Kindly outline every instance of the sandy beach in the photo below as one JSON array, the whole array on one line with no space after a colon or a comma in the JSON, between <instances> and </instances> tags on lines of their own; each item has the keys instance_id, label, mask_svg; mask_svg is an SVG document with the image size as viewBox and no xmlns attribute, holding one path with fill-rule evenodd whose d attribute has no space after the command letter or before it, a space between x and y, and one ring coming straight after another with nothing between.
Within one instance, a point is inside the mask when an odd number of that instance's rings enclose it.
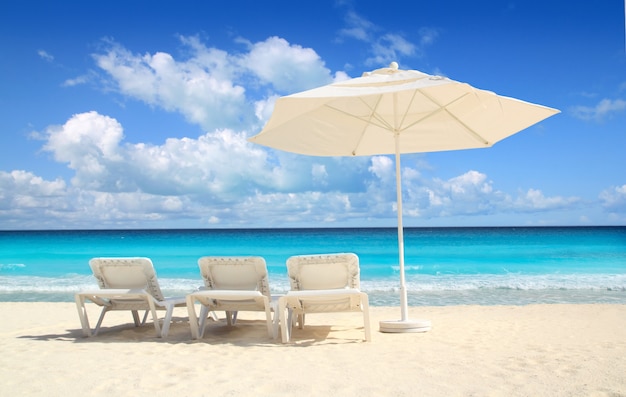
<instances>
[{"instance_id":1,"label":"sandy beach","mask_svg":"<svg viewBox=\"0 0 626 397\"><path fill-rule=\"evenodd\" d=\"M373 342L364 342L359 313L309 315L305 330L295 330L293 343L286 345L268 338L262 317L254 313L242 313L236 327L211 321L203 340L192 341L184 309L178 309L168 339L156 338L152 323L135 329L129 312L107 313L100 336L83 338L74 303L0 303L1 328L0 333L0 380L2 395L23 396L81 395L88 396L136 395L140 393L153 396L453 396L626 396L626 305L554 305L411 307L410 318L432 320L433 330L420 334L385 334L378 332L378 321L399 319L399 308L371 307ZM92 322L97 318L97 308L93 307Z\"/></svg>"}]
</instances>

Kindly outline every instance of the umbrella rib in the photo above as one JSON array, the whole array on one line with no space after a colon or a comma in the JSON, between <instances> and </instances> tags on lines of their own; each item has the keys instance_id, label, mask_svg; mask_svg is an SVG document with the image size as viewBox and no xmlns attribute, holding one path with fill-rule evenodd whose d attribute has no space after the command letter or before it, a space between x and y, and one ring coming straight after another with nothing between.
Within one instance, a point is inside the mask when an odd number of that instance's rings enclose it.
<instances>
[{"instance_id":1,"label":"umbrella rib","mask_svg":"<svg viewBox=\"0 0 626 397\"><path fill-rule=\"evenodd\" d=\"M489 147L490 142L484 138L478 132L474 130L469 126L461 120L454 114L447 109L447 107L459 101L471 93L466 93L466 94L453 100L445 105L441 105L435 100L431 97L425 93L420 91L424 96L440 107L437 111L432 112L428 114L424 117L402 128L400 131L403 131L413 126L418 124L431 117L441 112L446 112L449 116L455 120L462 126L466 129L467 133L483 144ZM475 90L473 90L474 96L475 94Z\"/></svg>"},{"instance_id":2,"label":"umbrella rib","mask_svg":"<svg viewBox=\"0 0 626 397\"><path fill-rule=\"evenodd\" d=\"M326 107L332 110L336 111L345 115L364 122L364 126L356 143L352 151L352 155L356 155L357 148L359 147L362 140L365 134L366 129L370 125L375 125L391 132L393 132L393 127L386 123L384 119L380 117L376 112L376 110L382 98L382 95L379 95L377 100L374 106L372 107L361 98L360 99L363 104L371 111L366 117L360 117L356 115L335 107L325 104ZM377 120L380 123L375 123L371 120Z\"/></svg>"},{"instance_id":3,"label":"umbrella rib","mask_svg":"<svg viewBox=\"0 0 626 397\"><path fill-rule=\"evenodd\" d=\"M324 106L332 110L336 111L345 115L364 122L367 124L372 124L387 130L393 131L393 127L387 123L383 118L377 117L376 109L382 98L382 96L379 96L375 106L372 109L368 104L361 100L371 111L366 117L361 117L354 114L327 104L324 104ZM380 122L381 123L372 123L372 118Z\"/></svg>"},{"instance_id":4,"label":"umbrella rib","mask_svg":"<svg viewBox=\"0 0 626 397\"><path fill-rule=\"evenodd\" d=\"M401 126L403 125L406 118L409 113L409 109L410 109L416 97L418 90L414 90L408 105L405 110L401 120L400 125ZM396 133L400 133L399 132L404 129L398 128L397 127L396 132ZM432 101L430 97L429 99ZM433 101L435 104L436 102ZM411 124L414 125L415 123Z\"/></svg>"}]
</instances>

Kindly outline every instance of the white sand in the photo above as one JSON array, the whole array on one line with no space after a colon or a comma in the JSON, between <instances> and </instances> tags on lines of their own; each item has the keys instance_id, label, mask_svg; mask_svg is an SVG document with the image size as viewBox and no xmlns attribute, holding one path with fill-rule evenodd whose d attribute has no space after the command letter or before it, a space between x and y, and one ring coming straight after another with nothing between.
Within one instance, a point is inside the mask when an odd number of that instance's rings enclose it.
<instances>
[{"instance_id":1,"label":"white sand","mask_svg":"<svg viewBox=\"0 0 626 397\"><path fill-rule=\"evenodd\" d=\"M306 330L294 330L294 344L284 345L267 337L263 318L253 313L240 313L240 321L234 328L212 322L202 341L192 341L184 309L180 309L167 339L156 338L152 324L137 328L132 326L130 313L115 312L107 315L100 336L83 339L75 306L70 303L0 303L0 396L119 396L123 395L170 396L626 396L626 305L555 305L420 307L410 308L410 318L432 320L433 330L422 334L383 334L378 332L378 320L398 320L399 308L372 307L372 343L363 342L359 314L309 315ZM91 321L98 319L94 310Z\"/></svg>"}]
</instances>

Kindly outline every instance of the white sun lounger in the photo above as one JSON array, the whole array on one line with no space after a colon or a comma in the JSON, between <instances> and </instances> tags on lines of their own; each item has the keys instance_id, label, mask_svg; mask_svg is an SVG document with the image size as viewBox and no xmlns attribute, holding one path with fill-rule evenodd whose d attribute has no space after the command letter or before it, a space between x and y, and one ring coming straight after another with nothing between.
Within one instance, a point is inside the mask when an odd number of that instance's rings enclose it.
<instances>
[{"instance_id":1,"label":"white sun lounger","mask_svg":"<svg viewBox=\"0 0 626 397\"><path fill-rule=\"evenodd\" d=\"M204 281L205 287L201 290L187 295L187 304L191 331L193 339L199 339L203 337L206 320L210 311L225 311L228 325L233 325L236 320L236 313L240 311L265 311L268 334L273 337L277 337L278 318L272 319L272 312L275 308L270 292L267 270L265 260L261 257L212 257L206 256L198 260L201 275ZM200 316L197 317L195 307L196 302L202 306Z\"/></svg>"},{"instance_id":2,"label":"white sun lounger","mask_svg":"<svg viewBox=\"0 0 626 397\"><path fill-rule=\"evenodd\" d=\"M355 312L362 312L364 325L365 341L371 341L368 295L359 290L360 286L359 264L358 257L351 253L335 254L294 256L287 259L287 268L291 286L291 290L284 296L279 299L278 309L280 314L282 343L289 343L295 314L300 330L304 327L306 313ZM289 318L284 318L287 310Z\"/></svg>"},{"instance_id":3,"label":"white sun lounger","mask_svg":"<svg viewBox=\"0 0 626 397\"><path fill-rule=\"evenodd\" d=\"M162 294L152 262L149 258L133 257L131 258L94 258L90 260L89 264L100 288L99 290L83 291L74 295L84 336L94 336L98 334L104 317L107 312L115 310L128 310L132 312L135 327L144 324L149 313L151 313L155 329L158 337L166 337L169 331L174 308L186 306L185 297L171 298L165 298ZM93 333L90 329L85 302L90 301L103 307L101 314ZM166 314L161 328L157 315L157 310L165 310ZM143 321L139 321L138 310L146 310Z\"/></svg>"}]
</instances>

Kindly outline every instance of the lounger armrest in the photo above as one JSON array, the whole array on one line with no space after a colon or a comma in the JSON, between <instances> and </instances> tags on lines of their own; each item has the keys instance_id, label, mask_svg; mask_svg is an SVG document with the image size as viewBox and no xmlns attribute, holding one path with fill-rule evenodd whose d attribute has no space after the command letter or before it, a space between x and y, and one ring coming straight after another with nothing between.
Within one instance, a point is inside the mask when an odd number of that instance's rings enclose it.
<instances>
[{"instance_id":1,"label":"lounger armrest","mask_svg":"<svg viewBox=\"0 0 626 397\"><path fill-rule=\"evenodd\" d=\"M264 297L259 291L226 290L201 290L187 295L195 298L196 297L204 297L212 299L233 300L243 300L256 299Z\"/></svg>"},{"instance_id":2,"label":"lounger armrest","mask_svg":"<svg viewBox=\"0 0 626 397\"><path fill-rule=\"evenodd\" d=\"M90 296L100 296L110 298L120 297L121 298L127 298L131 296L143 296L149 293L142 289L99 289L97 290L82 291L77 295Z\"/></svg>"},{"instance_id":3,"label":"lounger armrest","mask_svg":"<svg viewBox=\"0 0 626 397\"><path fill-rule=\"evenodd\" d=\"M169 305L176 306L181 306L186 305L186 297L168 297L161 301L154 302L161 306L165 306Z\"/></svg>"},{"instance_id":4,"label":"lounger armrest","mask_svg":"<svg viewBox=\"0 0 626 397\"><path fill-rule=\"evenodd\" d=\"M355 289L329 289L327 290L306 290L288 291L285 297L308 298L312 298L322 296L331 296L335 297L342 296L350 296L359 294L363 293L359 290Z\"/></svg>"},{"instance_id":5,"label":"lounger armrest","mask_svg":"<svg viewBox=\"0 0 626 397\"><path fill-rule=\"evenodd\" d=\"M152 296L143 289L100 289L94 290L82 291L75 296L83 301L87 299L101 306L108 305L110 304L107 300L113 299L128 300L136 299L145 300Z\"/></svg>"}]
</instances>

